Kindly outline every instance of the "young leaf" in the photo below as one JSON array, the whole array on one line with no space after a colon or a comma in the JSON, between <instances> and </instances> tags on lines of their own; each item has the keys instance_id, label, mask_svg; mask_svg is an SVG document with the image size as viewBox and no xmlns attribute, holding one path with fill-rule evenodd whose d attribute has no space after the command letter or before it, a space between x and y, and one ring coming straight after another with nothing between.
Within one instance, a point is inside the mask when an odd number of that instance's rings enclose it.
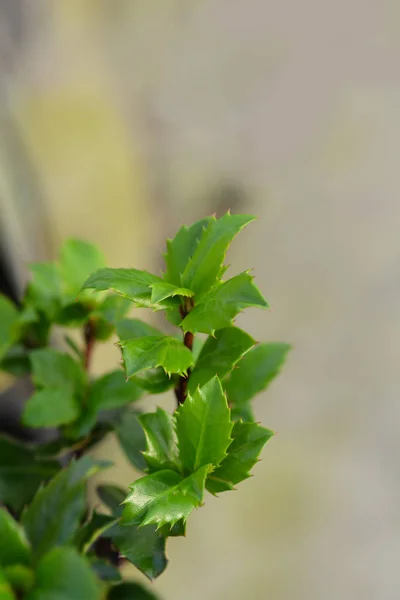
<instances>
[{"instance_id":1,"label":"young leaf","mask_svg":"<svg viewBox=\"0 0 400 600\"><path fill-rule=\"evenodd\" d=\"M97 487L97 491L98 495L103 503L108 507L114 517L118 517L121 516L123 508L122 504L125 499L127 494L125 490L115 485L107 484L102 484Z\"/></svg>"},{"instance_id":2,"label":"young leaf","mask_svg":"<svg viewBox=\"0 0 400 600\"><path fill-rule=\"evenodd\" d=\"M81 388L85 385L86 377L85 373L81 364L77 362L69 355L50 348L45 348L32 351L30 357L33 374L33 380L36 386L55 388L72 387Z\"/></svg>"},{"instance_id":3,"label":"young leaf","mask_svg":"<svg viewBox=\"0 0 400 600\"><path fill-rule=\"evenodd\" d=\"M80 408L72 390L69 385L64 388L48 388L37 391L29 398L24 407L22 418L22 422L25 426L36 428L45 427L56 427L61 425L70 423L78 417Z\"/></svg>"},{"instance_id":4,"label":"young leaf","mask_svg":"<svg viewBox=\"0 0 400 600\"><path fill-rule=\"evenodd\" d=\"M189 395L176 412L176 428L180 457L185 472L194 472L204 465L218 465L226 455L227 449L231 442L230 436L233 424L230 419L230 412L219 379L215 377L200 389L197 389L193 395Z\"/></svg>"},{"instance_id":5,"label":"young leaf","mask_svg":"<svg viewBox=\"0 0 400 600\"><path fill-rule=\"evenodd\" d=\"M211 221L211 217L209 217L198 221L188 227L186 225L182 226L173 240L167 240L167 251L165 258L167 268L164 279L168 282L177 286L181 286L182 282L181 277L189 261L192 257L202 236L205 229Z\"/></svg>"},{"instance_id":6,"label":"young leaf","mask_svg":"<svg viewBox=\"0 0 400 600\"><path fill-rule=\"evenodd\" d=\"M193 393L198 386L202 386L217 374L220 380L231 371L234 366L240 359L255 343L252 337L237 327L229 327L215 331L215 337L209 337L203 347L197 360L194 368L191 373L188 386L189 393Z\"/></svg>"},{"instance_id":7,"label":"young leaf","mask_svg":"<svg viewBox=\"0 0 400 600\"><path fill-rule=\"evenodd\" d=\"M126 371L127 377L131 377L144 370L158 367L162 367L168 375L175 373L181 375L185 375L187 371L193 364L193 356L189 349L184 346L183 343L175 338L166 336L150 336L141 338L118 342L122 349L122 354Z\"/></svg>"},{"instance_id":8,"label":"young leaf","mask_svg":"<svg viewBox=\"0 0 400 600\"><path fill-rule=\"evenodd\" d=\"M138 414L132 411L125 414L122 420L116 425L115 430L118 440L128 459L136 468L142 471L146 470L146 463L143 454L146 448L146 442L144 432L138 418Z\"/></svg>"},{"instance_id":9,"label":"young leaf","mask_svg":"<svg viewBox=\"0 0 400 600\"><path fill-rule=\"evenodd\" d=\"M174 375L170 377L167 375L163 368L159 367L158 368L145 370L132 377L132 380L141 388L152 394L159 394L164 392L175 386L176 382L176 378Z\"/></svg>"},{"instance_id":10,"label":"young leaf","mask_svg":"<svg viewBox=\"0 0 400 600\"><path fill-rule=\"evenodd\" d=\"M249 215L232 215L228 213L219 219L211 218L206 230L202 234L201 239L192 257L188 263L182 276L182 282L183 286L192 290L198 295L208 292L216 283L220 275L227 250L234 237L249 223L255 218Z\"/></svg>"},{"instance_id":11,"label":"young leaf","mask_svg":"<svg viewBox=\"0 0 400 600\"><path fill-rule=\"evenodd\" d=\"M130 493L125 501L125 506L122 517L122 524L135 524L140 523L141 526L153 524L159 528L167 524L171 527L181 520L186 521L193 509L199 507L202 503L206 476L210 470L210 465L204 465L187 478L183 478L174 471L166 470L157 472L137 480L130 487Z\"/></svg>"},{"instance_id":12,"label":"young leaf","mask_svg":"<svg viewBox=\"0 0 400 600\"><path fill-rule=\"evenodd\" d=\"M10 565L19 564L29 565L31 560L31 550L23 529L5 509L0 507L0 567L5 567Z\"/></svg>"},{"instance_id":13,"label":"young leaf","mask_svg":"<svg viewBox=\"0 0 400 600\"><path fill-rule=\"evenodd\" d=\"M290 345L285 343L262 343L251 349L240 361L228 380L224 384L229 401L232 405L232 411L235 418L243 415L243 411L246 411L249 406L249 401L258 393L265 389L269 384L278 374L283 364L290 349Z\"/></svg>"},{"instance_id":14,"label":"young leaf","mask_svg":"<svg viewBox=\"0 0 400 600\"><path fill-rule=\"evenodd\" d=\"M168 298L173 298L177 296L191 297L195 294L191 290L184 288L176 286L167 282L159 282L151 285L152 292L151 299L153 303L158 303Z\"/></svg>"},{"instance_id":15,"label":"young leaf","mask_svg":"<svg viewBox=\"0 0 400 600\"><path fill-rule=\"evenodd\" d=\"M86 559L79 555L74 548L60 547L58 548L52 548L39 562L36 573L36 583L34 591L27 600L100 600L102 596L99 584Z\"/></svg>"},{"instance_id":16,"label":"young leaf","mask_svg":"<svg viewBox=\"0 0 400 600\"><path fill-rule=\"evenodd\" d=\"M30 502L42 482L47 482L60 468L58 462L51 460L43 460L35 457L31 449L23 445L4 436L0 436L0 502L9 506L16 512L19 513L25 504Z\"/></svg>"},{"instance_id":17,"label":"young leaf","mask_svg":"<svg viewBox=\"0 0 400 600\"><path fill-rule=\"evenodd\" d=\"M88 478L105 466L85 456L60 472L56 476L46 487L40 489L27 509L23 513L22 520L25 530L34 550L34 558L38 558L55 546L66 544L72 540L85 508L85 485Z\"/></svg>"},{"instance_id":18,"label":"young leaf","mask_svg":"<svg viewBox=\"0 0 400 600\"><path fill-rule=\"evenodd\" d=\"M49 320L54 320L61 306L61 297L62 297L60 276L58 267L55 262L48 262L44 263L39 263L28 265L32 274L32 278L27 287L24 299L24 307L33 307L38 311L44 313Z\"/></svg>"},{"instance_id":19,"label":"young leaf","mask_svg":"<svg viewBox=\"0 0 400 600\"><path fill-rule=\"evenodd\" d=\"M111 530L110 536L114 544L125 558L134 565L147 577L152 581L164 571L167 565L167 559L165 555L165 538L156 530L155 526L151 525L143 527L137 525L123 526L118 525Z\"/></svg>"},{"instance_id":20,"label":"young leaf","mask_svg":"<svg viewBox=\"0 0 400 600\"><path fill-rule=\"evenodd\" d=\"M145 307L157 309L166 308L163 304L154 304L151 300L151 284L162 282L161 278L147 272L135 269L116 269L104 268L97 271L88 277L81 289L92 289L97 291L101 291L110 289L123 296L129 299L138 307Z\"/></svg>"},{"instance_id":21,"label":"young leaf","mask_svg":"<svg viewBox=\"0 0 400 600\"><path fill-rule=\"evenodd\" d=\"M134 338L148 336L162 336L163 332L156 328L141 320L137 319L124 319L118 323L117 322L116 328L117 334L121 340L128 340Z\"/></svg>"},{"instance_id":22,"label":"young leaf","mask_svg":"<svg viewBox=\"0 0 400 600\"><path fill-rule=\"evenodd\" d=\"M113 586L110 590L107 596L107 600L157 600L157 596L150 592L141 585L136 583L129 582L125 582L115 586Z\"/></svg>"},{"instance_id":23,"label":"young leaf","mask_svg":"<svg viewBox=\"0 0 400 600\"><path fill-rule=\"evenodd\" d=\"M227 281L217 285L201 299L201 300L185 318L181 324L184 331L199 332L211 334L217 329L228 327L232 325L232 321L241 311L247 307L269 308L268 304L263 297L258 289L253 283L253 277L247 273L243 273Z\"/></svg>"},{"instance_id":24,"label":"young leaf","mask_svg":"<svg viewBox=\"0 0 400 600\"><path fill-rule=\"evenodd\" d=\"M173 417L161 408L157 408L156 413L149 413L140 415L139 420L144 430L146 438L146 450L143 455L149 468L150 472L166 469L177 470L179 462L176 435L174 429Z\"/></svg>"},{"instance_id":25,"label":"young leaf","mask_svg":"<svg viewBox=\"0 0 400 600\"><path fill-rule=\"evenodd\" d=\"M250 471L257 461L260 453L263 447L275 433L265 428L256 423L245 423L239 421L235 423L232 432L233 440L228 450L228 454L214 472L209 475L206 484L207 490L214 494L224 491L233 489L234 485L250 477Z\"/></svg>"},{"instance_id":26,"label":"young leaf","mask_svg":"<svg viewBox=\"0 0 400 600\"><path fill-rule=\"evenodd\" d=\"M62 279L68 293L75 295L77 294L86 278L93 272L105 266L105 260L103 255L99 249L93 244L81 240L71 239L65 242L61 249L60 256L60 271Z\"/></svg>"},{"instance_id":27,"label":"young leaf","mask_svg":"<svg viewBox=\"0 0 400 600\"><path fill-rule=\"evenodd\" d=\"M13 303L4 296L0 294L0 360L14 342L17 334L16 330L16 326L19 314L17 309Z\"/></svg>"}]
</instances>

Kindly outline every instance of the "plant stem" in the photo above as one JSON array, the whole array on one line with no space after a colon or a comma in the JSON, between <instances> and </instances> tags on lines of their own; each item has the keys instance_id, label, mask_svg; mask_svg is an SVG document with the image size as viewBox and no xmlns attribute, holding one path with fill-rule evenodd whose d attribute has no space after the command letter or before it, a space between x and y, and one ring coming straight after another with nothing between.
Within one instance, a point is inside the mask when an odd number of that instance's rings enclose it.
<instances>
[{"instance_id":1,"label":"plant stem","mask_svg":"<svg viewBox=\"0 0 400 600\"><path fill-rule=\"evenodd\" d=\"M186 376L181 376L175 388L175 393L178 405L183 404L187 396L187 391L189 379L191 373L191 369L189 368ZM181 306L180 310L182 319L184 319L193 307L194 306L193 302L191 298L185 298L184 306ZM190 332L186 332L184 335L183 342L186 347L192 352L194 339L194 334Z\"/></svg>"}]
</instances>

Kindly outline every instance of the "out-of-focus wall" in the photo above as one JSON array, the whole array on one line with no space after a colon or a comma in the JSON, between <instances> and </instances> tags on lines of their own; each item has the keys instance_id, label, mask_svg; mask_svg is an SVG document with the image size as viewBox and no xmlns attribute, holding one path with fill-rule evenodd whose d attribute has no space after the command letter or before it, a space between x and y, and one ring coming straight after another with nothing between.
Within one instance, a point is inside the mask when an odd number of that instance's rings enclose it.
<instances>
[{"instance_id":1,"label":"out-of-focus wall","mask_svg":"<svg viewBox=\"0 0 400 600\"><path fill-rule=\"evenodd\" d=\"M398 343L400 193L399 147L400 131L400 8L396 0L302 0L205 0L201 2L130 0L39 0L35 5L27 0L0 1L2 53L0 199L21 279L24 275L21 261L53 254L60 241L71 234L99 242L113 265L159 268L162 240L184 222L216 210L250 211L260 219L237 239L229 258L237 272L252 265L259 283L275 310L269 314L247 312L239 321L259 339L292 341L294 347L282 376L255 403L261 421L279 433L267 447L253 478L241 485L239 491L211 499L190 519L187 539L170 539L170 567L153 586L166 600L240 598L288 600L397 600L400 588L397 564L400 548L399 422ZM133 474L113 445L106 450L119 458L114 480L130 483ZM114 348L98 350L97 371L116 359Z\"/></svg>"}]
</instances>

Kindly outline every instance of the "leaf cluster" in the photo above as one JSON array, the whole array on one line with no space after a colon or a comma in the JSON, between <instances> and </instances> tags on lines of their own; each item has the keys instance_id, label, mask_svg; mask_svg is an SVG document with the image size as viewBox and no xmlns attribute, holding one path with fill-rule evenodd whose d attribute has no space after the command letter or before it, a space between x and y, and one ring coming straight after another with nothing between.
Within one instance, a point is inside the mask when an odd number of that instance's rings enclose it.
<instances>
[{"instance_id":1,"label":"leaf cluster","mask_svg":"<svg viewBox=\"0 0 400 600\"><path fill-rule=\"evenodd\" d=\"M206 491L214 495L231 490L249 477L262 449L274 433L255 422L251 403L256 394L264 390L278 373L290 347L282 343L257 343L250 335L235 325L235 317L247 307L270 308L247 271L226 279L225 255L231 242L254 217L227 214L220 218L210 217L180 229L174 239L167 241L165 273L158 275L132 268L108 268L99 250L86 242L71 239L63 246L58 261L31 265L32 277L19 307L0 296L0 369L16 376L28 374L36 388L20 415L24 427L54 429L55 440L43 445L31 445L0 435L0 539L6 541L0 550L0 589L6 598L48 599L155 598L138 584L122 582L119 568L124 560L130 561L151 580L161 574L167 566L165 551L167 537L185 535L188 515L203 504ZM103 484L96 489L106 513L91 510L86 502L87 479L106 466L85 456L86 451L113 432L138 476L126 489ZM94 346L116 335L124 368L116 368L95 379L90 370ZM159 406L155 412L144 412L143 396L173 390L178 406L172 415ZM162 312L177 333L167 333L128 313L140 307ZM65 348L50 346L54 326L65 331ZM66 332L72 327L81 332L81 342Z\"/></svg>"}]
</instances>

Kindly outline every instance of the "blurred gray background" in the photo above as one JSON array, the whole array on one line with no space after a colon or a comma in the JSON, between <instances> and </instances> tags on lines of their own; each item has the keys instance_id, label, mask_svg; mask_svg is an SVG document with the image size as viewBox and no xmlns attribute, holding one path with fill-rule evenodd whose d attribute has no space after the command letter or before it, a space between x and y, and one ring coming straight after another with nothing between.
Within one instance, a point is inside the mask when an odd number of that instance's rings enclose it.
<instances>
[{"instance_id":1,"label":"blurred gray background","mask_svg":"<svg viewBox=\"0 0 400 600\"><path fill-rule=\"evenodd\" d=\"M161 0L0 0L0 198L2 237L20 287L26 280L25 262L54 256L61 241L72 234L99 243L112 265L159 269L164 240L182 224L215 211L253 212L260 218L235 241L228 259L236 273L252 265L260 287L274 308L272 313L247 312L238 321L258 339L288 341L294 346L282 375L256 403L257 417L279 433L266 448L254 476L234 492L212 499L190 519L187 538L169 541L170 566L153 586L167 600L242 600L244 596L256 600L397 600L400 595L399 431L400 181L400 3L396 0ZM98 453L116 456L117 466L110 476L127 485L136 477L111 440ZM101 373L119 358L111 343L96 350L96 370ZM172 397L156 399L172 408Z\"/></svg>"}]
</instances>

